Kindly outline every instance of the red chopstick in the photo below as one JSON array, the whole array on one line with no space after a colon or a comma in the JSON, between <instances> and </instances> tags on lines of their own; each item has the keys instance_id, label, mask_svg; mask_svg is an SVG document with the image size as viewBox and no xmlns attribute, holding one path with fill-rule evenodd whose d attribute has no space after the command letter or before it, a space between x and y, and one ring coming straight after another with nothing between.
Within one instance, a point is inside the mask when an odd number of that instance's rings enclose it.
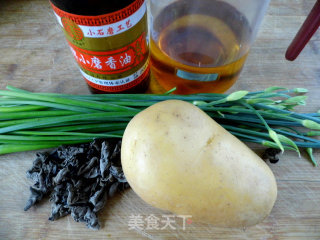
<instances>
[{"instance_id":1,"label":"red chopstick","mask_svg":"<svg viewBox=\"0 0 320 240\"><path fill-rule=\"evenodd\" d=\"M292 42L288 48L285 56L287 60L294 61L298 56L304 48L314 34L320 26L320 0L317 0L317 1L314 6L309 15L302 26Z\"/></svg>"}]
</instances>

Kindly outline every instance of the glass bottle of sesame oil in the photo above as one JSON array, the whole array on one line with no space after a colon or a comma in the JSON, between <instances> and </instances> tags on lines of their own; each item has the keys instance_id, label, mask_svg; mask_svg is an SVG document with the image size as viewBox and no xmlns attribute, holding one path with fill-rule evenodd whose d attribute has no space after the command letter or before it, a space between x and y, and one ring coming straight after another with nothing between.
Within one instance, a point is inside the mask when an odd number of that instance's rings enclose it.
<instances>
[{"instance_id":1,"label":"glass bottle of sesame oil","mask_svg":"<svg viewBox=\"0 0 320 240\"><path fill-rule=\"evenodd\" d=\"M151 56L152 72L158 84L166 91L167 91L177 86L176 94L186 94L206 92L224 92L233 85L238 78L247 57L250 46L255 36L263 15L269 2L264 0L227 1L209 0L187 0L169 1L170 3L166 5L162 4L155 0L151 0L152 27L151 28ZM251 5L250 9L255 11L251 12L245 9L243 2L250 2Z\"/></svg>"},{"instance_id":2,"label":"glass bottle of sesame oil","mask_svg":"<svg viewBox=\"0 0 320 240\"><path fill-rule=\"evenodd\" d=\"M94 93L133 93L144 92L148 89L150 71L149 62L149 48L147 38L148 33L147 28L147 9L145 0L50 0L55 15L65 35L72 53L77 63L81 74L88 85L89 89Z\"/></svg>"}]
</instances>

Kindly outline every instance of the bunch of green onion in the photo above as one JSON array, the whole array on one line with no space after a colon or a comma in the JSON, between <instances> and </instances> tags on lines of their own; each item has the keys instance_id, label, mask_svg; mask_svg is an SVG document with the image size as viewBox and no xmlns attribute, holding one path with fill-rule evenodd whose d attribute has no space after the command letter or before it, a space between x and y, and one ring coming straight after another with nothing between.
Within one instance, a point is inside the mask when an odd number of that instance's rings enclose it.
<instances>
[{"instance_id":1,"label":"bunch of green onion","mask_svg":"<svg viewBox=\"0 0 320 240\"><path fill-rule=\"evenodd\" d=\"M320 136L320 110L316 113L300 113L294 112L294 107L305 104L306 96L302 95L308 91L301 88L291 89L272 87L259 92L237 91L229 95L212 93L206 94L176 95L170 94L176 89L164 94L115 94L79 95L48 93L33 93L7 85L7 90L0 90L0 154L32 150L36 150L80 143L86 143L98 138L121 138L128 123L137 113L157 102L172 99L184 100L198 106L230 132L244 142L254 142L270 148L276 148L283 150L294 150L300 155L302 149L306 151L314 165L318 165L311 151L316 148L320 148L320 139L316 136Z\"/></svg>"}]
</instances>

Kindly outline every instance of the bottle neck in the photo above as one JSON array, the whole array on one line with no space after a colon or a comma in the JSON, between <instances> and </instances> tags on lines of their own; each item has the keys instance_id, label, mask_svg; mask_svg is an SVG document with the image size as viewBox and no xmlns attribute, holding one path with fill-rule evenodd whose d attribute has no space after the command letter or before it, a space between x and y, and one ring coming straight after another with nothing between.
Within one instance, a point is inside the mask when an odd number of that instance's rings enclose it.
<instances>
[{"instance_id":1,"label":"bottle neck","mask_svg":"<svg viewBox=\"0 0 320 240\"><path fill-rule=\"evenodd\" d=\"M135 1L135 0L100 0L50 0L56 7L66 12L78 15L90 16L94 16L106 14L120 10L126 7Z\"/></svg>"}]
</instances>

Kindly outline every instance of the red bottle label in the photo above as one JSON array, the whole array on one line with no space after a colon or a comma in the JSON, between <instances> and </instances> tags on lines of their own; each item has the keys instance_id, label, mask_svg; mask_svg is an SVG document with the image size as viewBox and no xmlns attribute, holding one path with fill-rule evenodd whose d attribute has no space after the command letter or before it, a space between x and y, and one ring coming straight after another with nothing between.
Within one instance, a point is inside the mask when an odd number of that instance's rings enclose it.
<instances>
[{"instance_id":1,"label":"red bottle label","mask_svg":"<svg viewBox=\"0 0 320 240\"><path fill-rule=\"evenodd\" d=\"M59 23L63 29L73 55L79 66L81 73L89 85L93 88L108 92L119 92L127 90L139 84L149 73L149 54L147 38L147 28L146 5L145 0L137 0L122 10L108 14L96 16L82 16L68 13L59 9L52 4L53 9Z\"/></svg>"},{"instance_id":2,"label":"red bottle label","mask_svg":"<svg viewBox=\"0 0 320 240\"><path fill-rule=\"evenodd\" d=\"M89 51L78 47L69 42L70 47L73 54L75 58L78 63L82 68L95 73L105 74L109 74L122 73L129 70L138 65L144 60L144 56L148 51L147 46L145 43L145 36L141 35L138 39L126 46L122 48L112 51L106 51L102 52L94 51Z\"/></svg>"}]
</instances>

